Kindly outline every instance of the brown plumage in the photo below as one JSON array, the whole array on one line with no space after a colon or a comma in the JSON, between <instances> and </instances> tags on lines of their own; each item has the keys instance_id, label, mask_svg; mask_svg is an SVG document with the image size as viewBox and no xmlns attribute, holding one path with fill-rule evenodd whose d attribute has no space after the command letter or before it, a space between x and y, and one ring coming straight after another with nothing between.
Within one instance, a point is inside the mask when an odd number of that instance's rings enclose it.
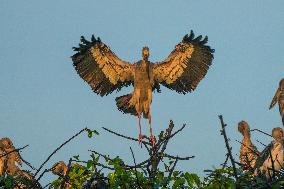
<instances>
[{"instance_id":1,"label":"brown plumage","mask_svg":"<svg viewBox=\"0 0 284 189\"><path fill-rule=\"evenodd\" d=\"M240 163L243 170L246 171L251 170L254 166L259 153L255 145L254 146L251 140L250 129L250 128L247 122L246 121L242 121L238 123L238 130L243 136L243 138L240 150L240 154L239 159L240 157Z\"/></svg>"},{"instance_id":2,"label":"brown plumage","mask_svg":"<svg viewBox=\"0 0 284 189\"><path fill-rule=\"evenodd\" d=\"M32 182L36 182L36 184L33 188L35 189L40 188L42 188L39 183L34 180L32 175L30 172L23 170L20 169L18 165L22 166L22 161L21 157L19 153L14 146L10 138L3 138L1 139L0 140L0 176L4 175L5 174L15 177L19 178L20 181L12 188L17 189L27 188L26 185L27 182L31 183Z\"/></svg>"},{"instance_id":3,"label":"brown plumage","mask_svg":"<svg viewBox=\"0 0 284 189\"><path fill-rule=\"evenodd\" d=\"M269 108L270 110L277 102L279 107L279 112L281 116L283 125L284 127L284 78L279 82L279 86L273 98Z\"/></svg>"},{"instance_id":4,"label":"brown plumage","mask_svg":"<svg viewBox=\"0 0 284 189\"><path fill-rule=\"evenodd\" d=\"M156 64L149 61L149 47L144 47L142 51L142 60L135 63L131 64L118 58L99 38L92 37L91 41L87 41L84 37L81 37L81 42L78 48L73 48L77 53L72 56L73 64L77 72L91 87L94 92L102 96L108 95L114 91L119 91L122 87L132 85L135 87L133 93L116 98L116 102L118 109L124 113L128 113L139 117L139 141L141 142L142 138L140 122L140 115L143 114L145 118L149 118L151 138L153 142L150 108L152 100L152 91L156 90L160 93L160 84L179 93L185 94L193 91L201 80L206 74L212 61L214 50L206 45L208 39L207 36L203 39L199 36L195 38L192 30L190 35L186 35L181 42L176 45L174 49L165 60Z\"/></svg>"},{"instance_id":5,"label":"brown plumage","mask_svg":"<svg viewBox=\"0 0 284 189\"><path fill-rule=\"evenodd\" d=\"M273 175L273 166L275 171L279 170L283 167L283 163L284 157L283 158L284 148L283 144L284 134L283 129L279 127L277 127L272 129L272 136L274 140L261 152L255 164L255 170L256 168L255 174L262 174L266 176L267 178L271 178Z\"/></svg>"},{"instance_id":6,"label":"brown plumage","mask_svg":"<svg viewBox=\"0 0 284 189\"><path fill-rule=\"evenodd\" d=\"M3 175L5 172L9 174L10 175L17 175L18 171L21 170L17 167L16 162L18 165L22 165L22 161L21 159L18 151L15 151L15 148L12 142L9 138L4 138L0 139L0 156L3 156L0 159L0 175ZM6 155L4 156L2 155Z\"/></svg>"}]
</instances>

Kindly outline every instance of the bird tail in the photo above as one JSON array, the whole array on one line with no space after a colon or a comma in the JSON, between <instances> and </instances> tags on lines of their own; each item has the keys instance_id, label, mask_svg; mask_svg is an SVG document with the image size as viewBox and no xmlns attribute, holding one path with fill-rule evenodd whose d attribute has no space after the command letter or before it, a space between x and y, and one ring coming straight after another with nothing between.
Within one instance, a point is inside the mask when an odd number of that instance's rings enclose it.
<instances>
[{"instance_id":1,"label":"bird tail","mask_svg":"<svg viewBox=\"0 0 284 189\"><path fill-rule=\"evenodd\" d=\"M131 105L130 105L129 101L131 100L132 96L132 94L126 94L128 95L124 95L116 98L115 101L116 99L116 103L118 110L119 110L124 113L126 114L130 114L136 116L137 116L137 113L135 109L135 106Z\"/></svg>"}]
</instances>

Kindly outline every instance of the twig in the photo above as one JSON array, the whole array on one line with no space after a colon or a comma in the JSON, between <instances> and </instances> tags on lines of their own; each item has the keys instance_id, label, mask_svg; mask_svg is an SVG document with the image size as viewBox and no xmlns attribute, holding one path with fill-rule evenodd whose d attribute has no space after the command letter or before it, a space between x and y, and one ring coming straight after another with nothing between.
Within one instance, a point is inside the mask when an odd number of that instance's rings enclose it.
<instances>
[{"instance_id":1,"label":"twig","mask_svg":"<svg viewBox=\"0 0 284 189\"><path fill-rule=\"evenodd\" d=\"M257 151L255 150L243 143L237 140L234 140L238 142L247 148L256 155L259 156L259 153L255 152Z\"/></svg>"},{"instance_id":2,"label":"twig","mask_svg":"<svg viewBox=\"0 0 284 189\"><path fill-rule=\"evenodd\" d=\"M51 185L51 183L46 184L43 188L43 189L49 187L47 186Z\"/></svg>"},{"instance_id":3,"label":"twig","mask_svg":"<svg viewBox=\"0 0 284 189\"><path fill-rule=\"evenodd\" d=\"M271 149L269 149L269 155L271 160L272 166L272 178L275 178L275 170L274 161L272 156ZM270 176L270 171L268 171L269 173ZM277 157L276 156L276 158L277 158Z\"/></svg>"},{"instance_id":4,"label":"twig","mask_svg":"<svg viewBox=\"0 0 284 189\"><path fill-rule=\"evenodd\" d=\"M10 153L17 152L18 152L23 149L29 146L30 145L25 145L24 147L18 148L6 153L5 153L2 155L0 157L1 158L10 154Z\"/></svg>"},{"instance_id":5,"label":"twig","mask_svg":"<svg viewBox=\"0 0 284 189\"><path fill-rule=\"evenodd\" d=\"M137 186L138 185L140 189L142 189L140 185L138 177L137 168L136 169L137 166L134 154L132 148L130 147L131 152L133 159L135 167L135 173L137 182Z\"/></svg>"},{"instance_id":6,"label":"twig","mask_svg":"<svg viewBox=\"0 0 284 189\"><path fill-rule=\"evenodd\" d=\"M111 170L114 170L114 168L107 166L103 164L97 162L96 165L101 167L104 168ZM80 161L82 160L78 161L80 160L73 160L75 159L71 160L74 162L81 163L87 163L87 161ZM96 171L96 170L95 169L95 171Z\"/></svg>"},{"instance_id":7,"label":"twig","mask_svg":"<svg viewBox=\"0 0 284 189\"><path fill-rule=\"evenodd\" d=\"M261 130L257 129L253 129L249 131L257 131L268 136L272 137L273 136Z\"/></svg>"},{"instance_id":8,"label":"twig","mask_svg":"<svg viewBox=\"0 0 284 189\"><path fill-rule=\"evenodd\" d=\"M104 159L109 160L114 160L110 158L106 155L105 155L93 150L87 150L93 153L103 157Z\"/></svg>"},{"instance_id":9,"label":"twig","mask_svg":"<svg viewBox=\"0 0 284 189\"><path fill-rule=\"evenodd\" d=\"M226 133L225 129L226 125L223 120L223 119L222 115L219 115L220 123L221 121L221 126L222 128L221 133L224 137L225 142L229 157L231 161L232 167L233 167L234 177L236 178L236 182L238 179L237 173L236 169L235 162L232 155L231 148L229 145L228 139Z\"/></svg>"},{"instance_id":10,"label":"twig","mask_svg":"<svg viewBox=\"0 0 284 189\"><path fill-rule=\"evenodd\" d=\"M256 141L265 147L266 147L268 146L258 140L256 140Z\"/></svg>"},{"instance_id":11,"label":"twig","mask_svg":"<svg viewBox=\"0 0 284 189\"><path fill-rule=\"evenodd\" d=\"M34 170L37 170L34 166L30 165L32 164L22 158L20 154L20 156L21 160L29 167Z\"/></svg>"},{"instance_id":12,"label":"twig","mask_svg":"<svg viewBox=\"0 0 284 189\"><path fill-rule=\"evenodd\" d=\"M229 154L227 152L226 157L226 158L223 164L222 165L221 163L222 167L223 170L226 166L229 158Z\"/></svg>"},{"instance_id":13,"label":"twig","mask_svg":"<svg viewBox=\"0 0 284 189\"><path fill-rule=\"evenodd\" d=\"M65 145L73 139L79 135L87 129L88 128L85 128L81 130L66 141L63 143L52 152L44 162L40 165L39 169L37 169L36 174L35 172L34 177L36 177L36 176L43 167L50 159L54 154L58 151Z\"/></svg>"},{"instance_id":14,"label":"twig","mask_svg":"<svg viewBox=\"0 0 284 189\"><path fill-rule=\"evenodd\" d=\"M177 160L175 159L180 160L188 160L196 157L194 156L189 156L185 157L173 156L165 153L164 152L163 157L171 158Z\"/></svg>"},{"instance_id":15,"label":"twig","mask_svg":"<svg viewBox=\"0 0 284 189\"><path fill-rule=\"evenodd\" d=\"M178 160L179 159L175 159L175 161L172 167L169 172L169 174L165 183L165 184L162 186L167 187L168 184L170 180L172 174L177 164Z\"/></svg>"},{"instance_id":16,"label":"twig","mask_svg":"<svg viewBox=\"0 0 284 189\"><path fill-rule=\"evenodd\" d=\"M169 136L169 138L171 138L183 130L186 126L186 124L182 124L184 125L179 129Z\"/></svg>"},{"instance_id":17,"label":"twig","mask_svg":"<svg viewBox=\"0 0 284 189\"><path fill-rule=\"evenodd\" d=\"M28 187L31 189L36 185L34 184L39 183L39 181L43 176L44 174L51 171L51 169L45 169L35 181L36 182L32 182L34 183L30 185L32 186Z\"/></svg>"},{"instance_id":18,"label":"twig","mask_svg":"<svg viewBox=\"0 0 284 189\"><path fill-rule=\"evenodd\" d=\"M135 138L123 135L113 131L104 127L102 127L103 129L115 135L119 136L123 138L127 138L126 139L135 141L139 142L139 140ZM149 142L142 141L143 144L146 144L151 145L151 143Z\"/></svg>"},{"instance_id":19,"label":"twig","mask_svg":"<svg viewBox=\"0 0 284 189\"><path fill-rule=\"evenodd\" d=\"M140 163L135 166L125 165L121 166L124 167L125 169L140 168L145 164L149 162L149 158L148 160L146 160ZM113 161L113 159L109 157L106 155L105 155L93 150L87 150L101 156L107 160L112 161ZM107 167L104 168L112 169L113 171L113 168ZM100 164L98 163L97 163L98 165Z\"/></svg>"}]
</instances>

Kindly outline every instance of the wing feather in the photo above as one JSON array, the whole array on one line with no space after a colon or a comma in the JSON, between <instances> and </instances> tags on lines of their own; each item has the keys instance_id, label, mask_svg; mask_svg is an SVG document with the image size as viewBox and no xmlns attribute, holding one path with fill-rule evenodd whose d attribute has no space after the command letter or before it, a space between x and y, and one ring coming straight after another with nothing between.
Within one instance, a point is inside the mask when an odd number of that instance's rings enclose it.
<instances>
[{"instance_id":1,"label":"wing feather","mask_svg":"<svg viewBox=\"0 0 284 189\"><path fill-rule=\"evenodd\" d=\"M100 38L96 39L93 35L90 41L86 40L82 35L81 42L78 47L73 47L73 50L77 52L72 57L74 67L77 72L91 87L94 92L102 96L107 95L111 93L116 90L120 90L123 86L128 86L133 83L133 65L127 62L121 60L112 52L108 46L101 42Z\"/></svg>"},{"instance_id":2,"label":"wing feather","mask_svg":"<svg viewBox=\"0 0 284 189\"><path fill-rule=\"evenodd\" d=\"M211 49L210 46L205 45L208 40L207 35L203 40L201 35L195 38L192 30L190 34L185 35L183 39L180 43L176 45L174 50L170 54L167 59L155 65L153 70L155 79L163 85L171 89L184 94L191 91L195 89L202 78L204 78L212 62L213 58L214 49Z\"/></svg>"}]
</instances>

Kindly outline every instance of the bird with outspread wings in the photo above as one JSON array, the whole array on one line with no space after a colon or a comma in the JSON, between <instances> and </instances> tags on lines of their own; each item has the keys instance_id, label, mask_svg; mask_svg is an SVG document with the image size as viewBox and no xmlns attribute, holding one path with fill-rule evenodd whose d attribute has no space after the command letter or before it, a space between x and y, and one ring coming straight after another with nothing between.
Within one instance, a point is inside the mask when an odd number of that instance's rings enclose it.
<instances>
[{"instance_id":1,"label":"bird with outspread wings","mask_svg":"<svg viewBox=\"0 0 284 189\"><path fill-rule=\"evenodd\" d=\"M138 116L139 134L139 143L141 143L143 138L141 131L141 123L140 125L141 114L143 114L144 118L148 118L150 126L150 137L154 146L155 140L152 133L152 125L151 120L150 107L152 100L152 92L155 90L160 93L160 84L179 93L185 94L194 90L198 84L205 76L212 62L214 50L206 44L208 40L207 35L204 39L201 35L195 38L193 31L189 35L185 35L182 41L176 45L174 49L163 62L153 63L148 60L149 56L149 47L143 47L142 52L142 60L132 64L122 60L115 55L106 44L99 39L92 36L91 41L87 41L82 35L79 47L72 48L77 52L72 56L73 64L77 72L91 87L93 91L101 96L108 95L114 91L118 91L123 87L133 85L135 90L131 93L116 98L116 104L119 110L123 112Z\"/></svg>"}]
</instances>

